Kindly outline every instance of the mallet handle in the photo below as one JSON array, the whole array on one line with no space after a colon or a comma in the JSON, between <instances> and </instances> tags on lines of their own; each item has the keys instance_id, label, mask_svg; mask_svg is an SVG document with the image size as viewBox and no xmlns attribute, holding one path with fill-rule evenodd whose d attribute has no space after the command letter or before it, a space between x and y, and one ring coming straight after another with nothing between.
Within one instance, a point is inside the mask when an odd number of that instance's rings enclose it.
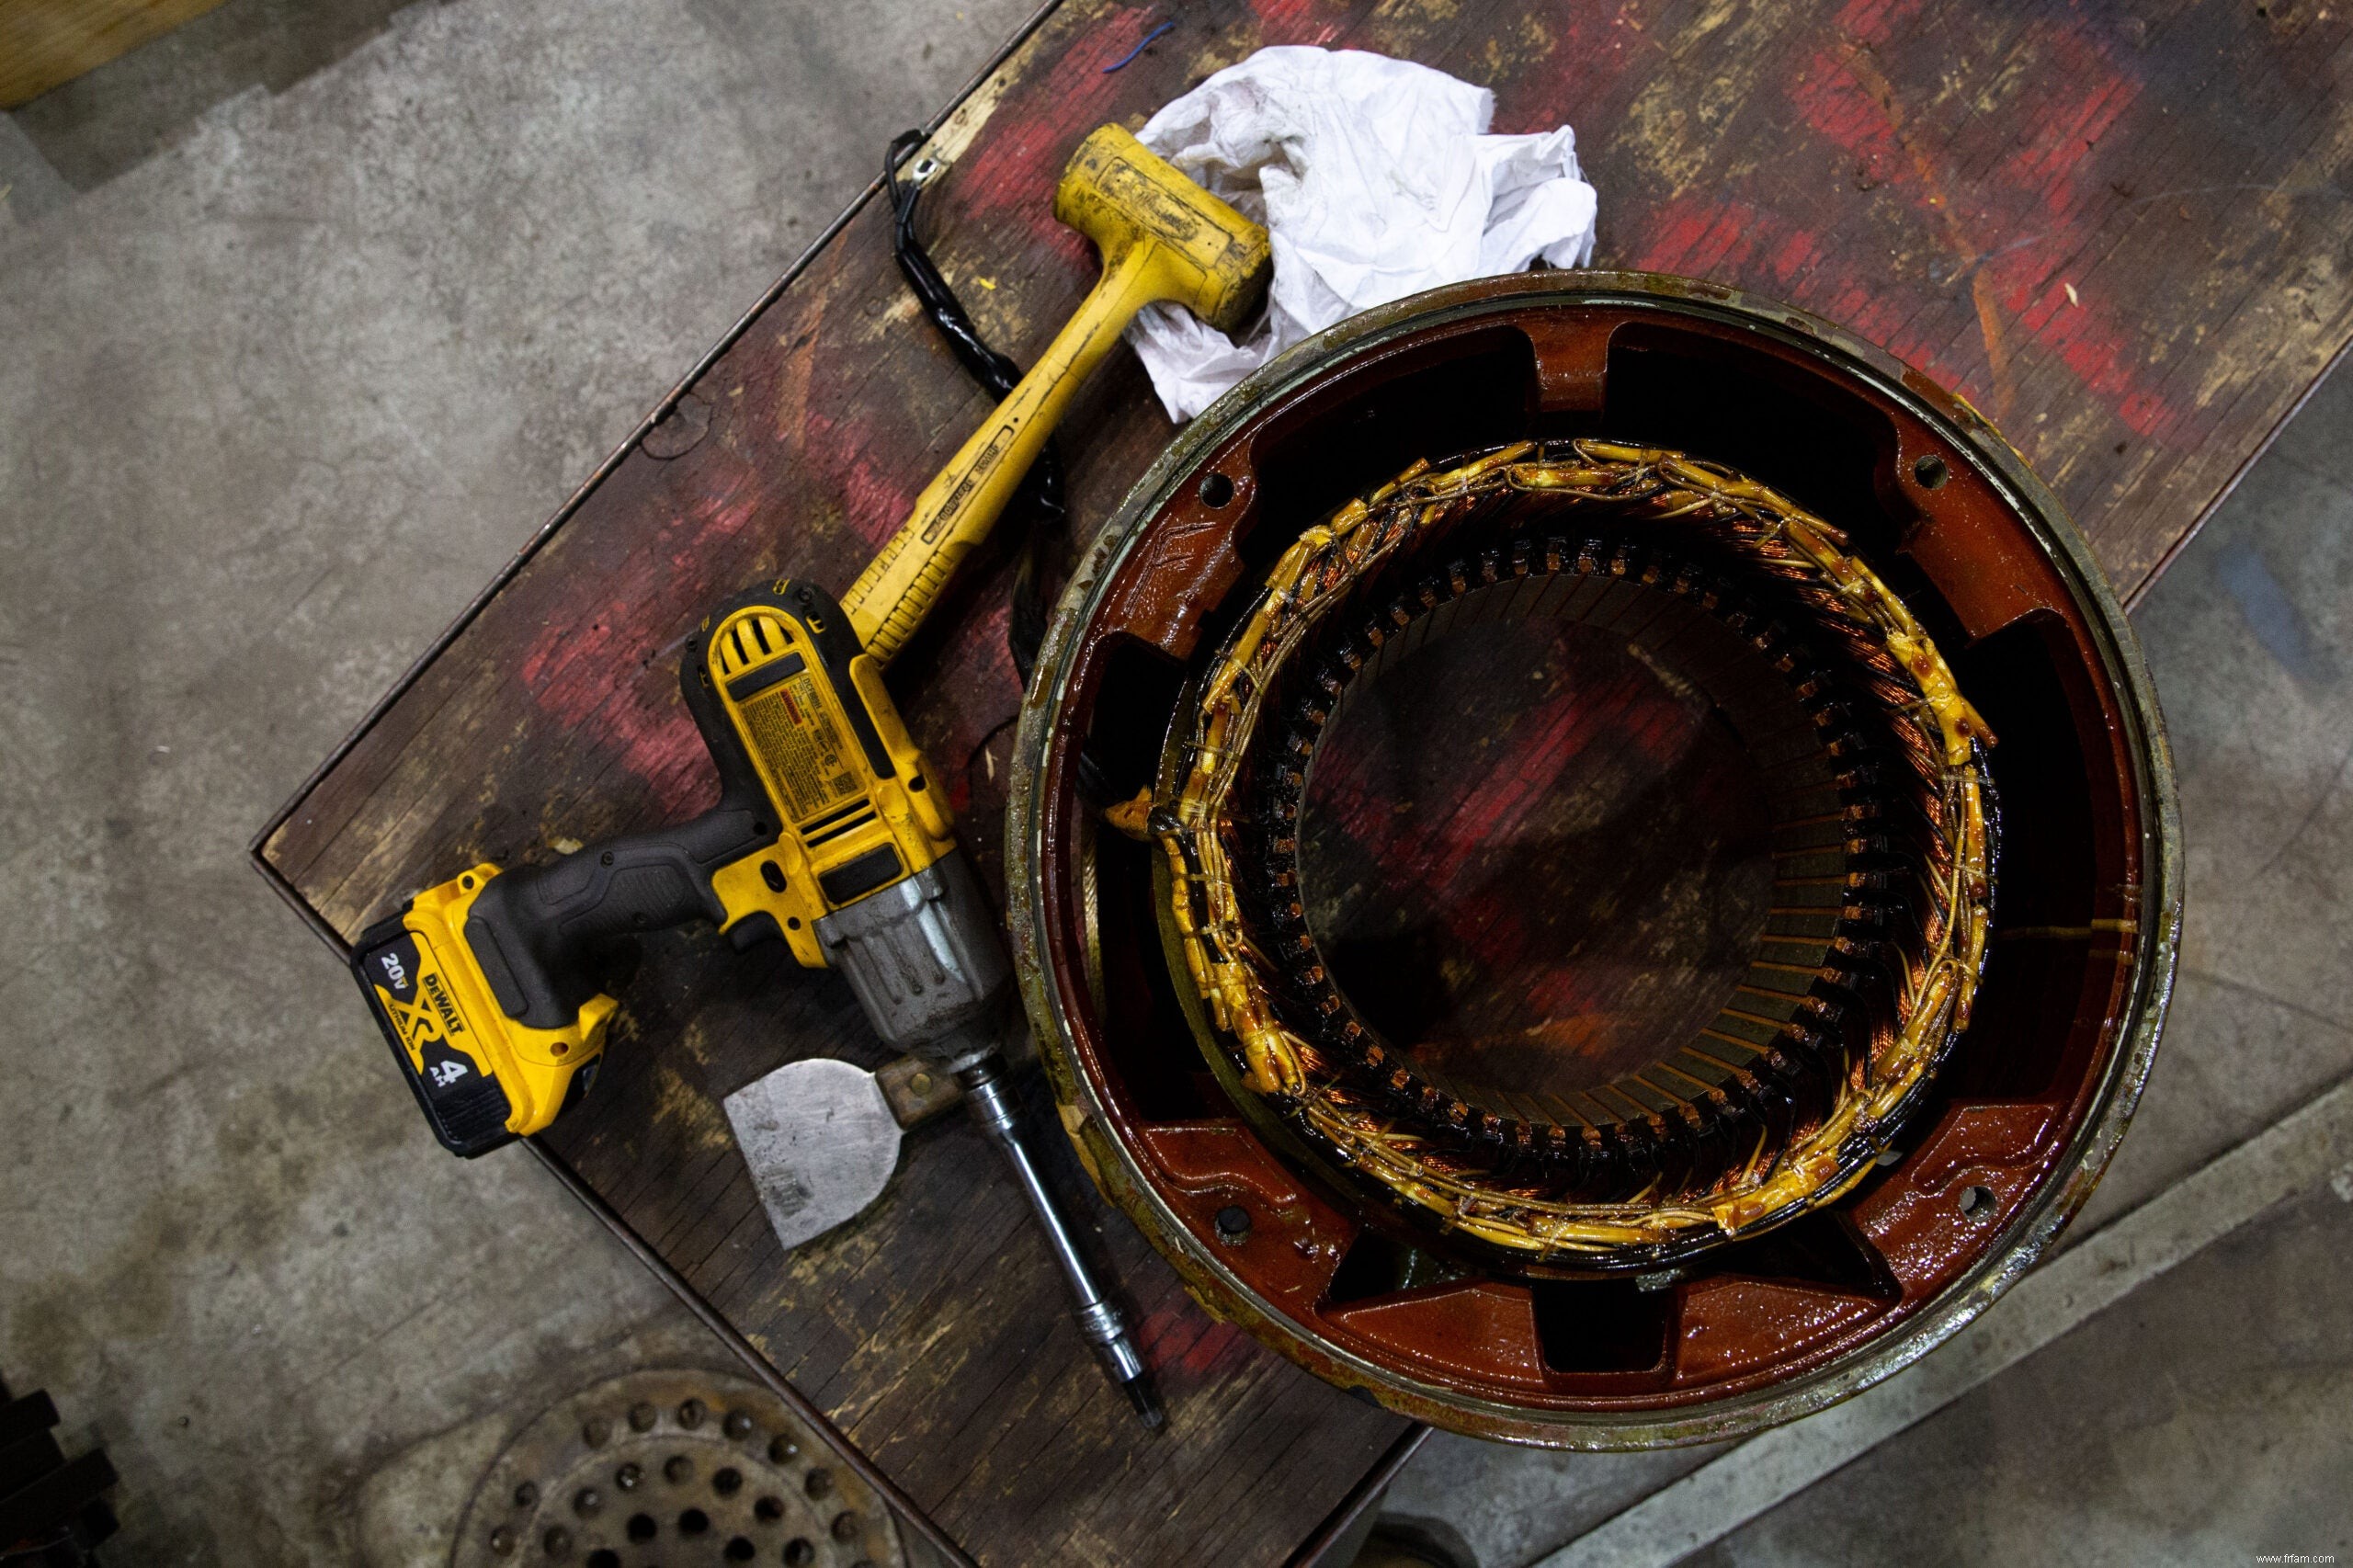
<instances>
[{"instance_id":1,"label":"mallet handle","mask_svg":"<svg viewBox=\"0 0 2353 1568\"><path fill-rule=\"evenodd\" d=\"M1140 309L1160 300L1180 302L1230 331L1255 309L1269 270L1266 232L1201 189L1114 125L1090 134L1075 154L1057 190L1056 215L1094 238L1103 254L1105 273L1036 364L919 496L910 516L839 601L868 653L886 665L919 627L961 560L984 540L1081 383L1106 357Z\"/></svg>"},{"instance_id":2,"label":"mallet handle","mask_svg":"<svg viewBox=\"0 0 2353 1568\"><path fill-rule=\"evenodd\" d=\"M1080 385L1113 347L1132 317L1145 304L1168 296L1158 246L1136 244L1120 264L1108 268L1037 363L920 494L909 517L840 600L868 653L886 665L921 624L961 561L985 539Z\"/></svg>"}]
</instances>

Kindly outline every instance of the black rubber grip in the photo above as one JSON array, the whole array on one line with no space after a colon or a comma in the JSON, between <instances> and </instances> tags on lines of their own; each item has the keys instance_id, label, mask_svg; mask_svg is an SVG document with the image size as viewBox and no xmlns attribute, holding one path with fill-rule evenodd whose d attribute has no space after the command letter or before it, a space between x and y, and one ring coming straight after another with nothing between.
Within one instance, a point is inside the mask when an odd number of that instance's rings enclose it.
<instances>
[{"instance_id":1,"label":"black rubber grip","mask_svg":"<svg viewBox=\"0 0 2353 1568\"><path fill-rule=\"evenodd\" d=\"M723 807L677 826L589 846L550 866L519 869L494 878L473 904L465 930L473 955L506 1013L530 1028L557 1028L568 1026L597 990L596 949L618 938L703 919L721 922L725 912L711 884L712 871L770 839L776 828L752 810Z\"/></svg>"}]
</instances>

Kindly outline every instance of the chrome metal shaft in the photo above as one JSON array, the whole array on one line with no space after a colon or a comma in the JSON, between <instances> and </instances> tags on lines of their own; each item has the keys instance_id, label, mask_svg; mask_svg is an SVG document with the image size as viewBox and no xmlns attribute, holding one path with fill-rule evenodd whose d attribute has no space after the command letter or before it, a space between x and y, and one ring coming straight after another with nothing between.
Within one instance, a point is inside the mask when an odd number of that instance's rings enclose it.
<instances>
[{"instance_id":1,"label":"chrome metal shaft","mask_svg":"<svg viewBox=\"0 0 2353 1568\"><path fill-rule=\"evenodd\" d=\"M1165 1424L1165 1415L1121 1312L1097 1280L1024 1142L1017 1108L1007 1082L1002 1057L995 1054L958 1073L975 1121L1005 1157L1028 1197L1074 1299L1076 1322L1112 1380L1123 1390L1146 1425L1156 1429Z\"/></svg>"},{"instance_id":2,"label":"chrome metal shaft","mask_svg":"<svg viewBox=\"0 0 2353 1568\"><path fill-rule=\"evenodd\" d=\"M874 1028L888 1044L915 1053L961 1082L981 1130L1001 1150L1030 1202L1074 1298L1080 1330L1147 1425L1158 1428L1165 1420L1122 1314L1093 1275L1024 1142L999 1043L1010 1017L1018 1016L1011 995L1012 972L989 902L961 849L952 849L926 869L834 912L816 924L816 934L830 961L851 984Z\"/></svg>"}]
</instances>

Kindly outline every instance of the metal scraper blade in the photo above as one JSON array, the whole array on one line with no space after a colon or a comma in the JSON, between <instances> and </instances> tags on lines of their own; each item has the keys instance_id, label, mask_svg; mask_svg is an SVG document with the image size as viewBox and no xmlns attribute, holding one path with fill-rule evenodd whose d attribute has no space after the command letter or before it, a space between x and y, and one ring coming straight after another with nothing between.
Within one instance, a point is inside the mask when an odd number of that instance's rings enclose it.
<instances>
[{"instance_id":1,"label":"metal scraper blade","mask_svg":"<svg viewBox=\"0 0 2353 1568\"><path fill-rule=\"evenodd\" d=\"M726 1097L724 1108L779 1242L789 1250L857 1216L882 1192L896 1166L903 1131L874 1074L835 1058L813 1058L785 1064Z\"/></svg>"}]
</instances>

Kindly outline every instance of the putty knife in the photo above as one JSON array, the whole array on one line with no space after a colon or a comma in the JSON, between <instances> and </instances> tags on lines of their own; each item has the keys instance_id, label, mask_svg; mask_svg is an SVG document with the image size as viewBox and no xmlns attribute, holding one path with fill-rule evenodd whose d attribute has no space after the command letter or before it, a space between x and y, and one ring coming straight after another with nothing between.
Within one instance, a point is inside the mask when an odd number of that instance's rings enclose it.
<instances>
[{"instance_id":1,"label":"putty knife","mask_svg":"<svg viewBox=\"0 0 2353 1568\"><path fill-rule=\"evenodd\" d=\"M819 1057L786 1063L726 1097L725 1109L774 1229L784 1248L791 1249L857 1216L881 1194L896 1167L903 1132L958 1103L964 1096L954 1076L904 1056L872 1073L840 1059Z\"/></svg>"}]
</instances>

